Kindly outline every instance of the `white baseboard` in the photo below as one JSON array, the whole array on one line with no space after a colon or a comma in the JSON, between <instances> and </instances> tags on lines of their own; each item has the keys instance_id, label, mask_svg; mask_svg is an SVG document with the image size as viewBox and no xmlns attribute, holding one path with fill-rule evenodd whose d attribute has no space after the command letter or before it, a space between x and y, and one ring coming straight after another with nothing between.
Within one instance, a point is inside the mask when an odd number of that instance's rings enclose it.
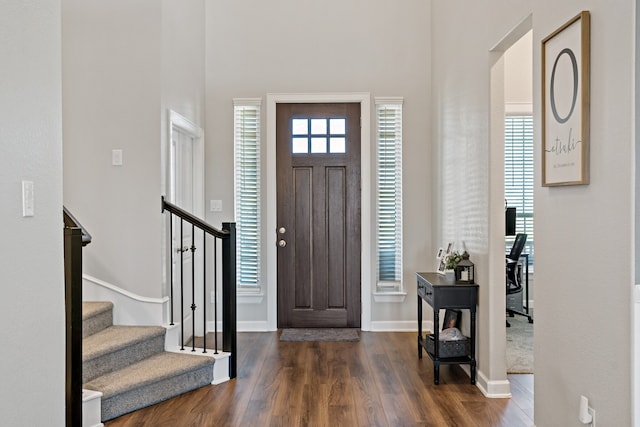
<instances>
[{"instance_id":1,"label":"white baseboard","mask_svg":"<svg viewBox=\"0 0 640 427\"><path fill-rule=\"evenodd\" d=\"M417 322L415 321L372 321L370 331L375 332L418 332ZM423 324L422 328L423 332L429 331L433 330L433 320L423 320Z\"/></svg>"},{"instance_id":2,"label":"white baseboard","mask_svg":"<svg viewBox=\"0 0 640 427\"><path fill-rule=\"evenodd\" d=\"M477 374L477 378L476 385L486 397L491 398L511 398L510 383L508 380L490 380L486 377L482 371L478 370Z\"/></svg>"},{"instance_id":3,"label":"white baseboard","mask_svg":"<svg viewBox=\"0 0 640 427\"><path fill-rule=\"evenodd\" d=\"M237 321L237 332L272 332L278 330L269 328L269 325L268 321ZM208 332L213 332L215 325L213 321L207 321L207 328ZM217 324L217 328L218 332L222 332L222 322L218 320Z\"/></svg>"}]
</instances>

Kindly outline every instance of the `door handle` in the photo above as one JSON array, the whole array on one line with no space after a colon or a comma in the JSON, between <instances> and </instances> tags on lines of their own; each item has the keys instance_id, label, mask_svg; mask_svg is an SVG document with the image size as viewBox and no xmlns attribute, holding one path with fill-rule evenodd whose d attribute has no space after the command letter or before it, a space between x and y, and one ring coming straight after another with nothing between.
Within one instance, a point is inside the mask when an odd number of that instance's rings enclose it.
<instances>
[{"instance_id":1,"label":"door handle","mask_svg":"<svg viewBox=\"0 0 640 427\"><path fill-rule=\"evenodd\" d=\"M285 240L283 239L282 239L278 241L278 246L283 248L286 247L286 243L287 244Z\"/></svg>"},{"instance_id":2,"label":"door handle","mask_svg":"<svg viewBox=\"0 0 640 427\"><path fill-rule=\"evenodd\" d=\"M175 249L176 253L186 252L190 249L186 246L185 246L181 248L177 248Z\"/></svg>"}]
</instances>

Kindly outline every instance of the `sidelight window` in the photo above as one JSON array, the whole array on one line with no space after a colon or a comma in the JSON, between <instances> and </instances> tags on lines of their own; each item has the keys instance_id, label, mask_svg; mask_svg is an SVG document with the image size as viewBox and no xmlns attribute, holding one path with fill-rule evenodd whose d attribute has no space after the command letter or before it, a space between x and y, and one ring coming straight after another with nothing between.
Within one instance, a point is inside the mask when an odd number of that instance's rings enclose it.
<instances>
[{"instance_id":1,"label":"sidelight window","mask_svg":"<svg viewBox=\"0 0 640 427\"><path fill-rule=\"evenodd\" d=\"M377 254L377 287L379 292L402 290L402 98L387 99L376 98L376 152L377 196L376 200L377 214L376 234Z\"/></svg>"},{"instance_id":2,"label":"sidelight window","mask_svg":"<svg viewBox=\"0 0 640 427\"><path fill-rule=\"evenodd\" d=\"M234 100L234 134L235 160L234 164L235 176L235 205L236 237L236 272L237 286L245 288L258 288L260 284L260 118L261 100L246 99Z\"/></svg>"}]
</instances>

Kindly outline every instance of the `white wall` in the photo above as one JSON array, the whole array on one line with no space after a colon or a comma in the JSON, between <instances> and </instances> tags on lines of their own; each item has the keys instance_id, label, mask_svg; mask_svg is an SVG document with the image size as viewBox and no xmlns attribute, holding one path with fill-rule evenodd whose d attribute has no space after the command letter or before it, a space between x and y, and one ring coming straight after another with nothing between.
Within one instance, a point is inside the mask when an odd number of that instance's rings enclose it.
<instances>
[{"instance_id":1,"label":"white wall","mask_svg":"<svg viewBox=\"0 0 640 427\"><path fill-rule=\"evenodd\" d=\"M165 193L166 179L164 162L166 158L167 109L173 109L197 124L202 124L204 109L204 0L124 1L101 1L89 3L75 0L63 0L63 46L64 170L65 203L93 236L93 243L85 250L85 272L93 276L138 294L150 297L161 297L163 288L162 250L163 216L160 211L160 197ZM112 149L123 149L123 166L111 166Z\"/></svg>"},{"instance_id":2,"label":"white wall","mask_svg":"<svg viewBox=\"0 0 640 427\"><path fill-rule=\"evenodd\" d=\"M207 153L206 199L218 199L223 201L223 213L208 213L207 220L213 224L233 220L233 148L233 116L232 99L239 97L257 97L265 99L267 93L369 92L373 96L404 96L403 160L404 164L404 284L409 296L403 304L372 304L373 320L405 322L415 327L416 311L415 307L416 271L432 270L438 243L431 240L431 198L430 185L432 173L430 169L429 86L429 2L418 0L404 1L402 7L384 0L354 1L329 0L321 2L286 0L269 1L250 0L242 2L219 2L207 4L207 113L206 117ZM263 304L239 307L239 321L267 320L266 297ZM264 229L264 248L274 242L273 229ZM263 142L266 142L265 114L263 113ZM272 172L263 167L262 172L264 180Z\"/></svg>"},{"instance_id":3,"label":"white wall","mask_svg":"<svg viewBox=\"0 0 640 427\"><path fill-rule=\"evenodd\" d=\"M491 66L501 66L497 53L490 54L489 50L532 12L534 56L533 70L534 110L538 147L540 143L540 41L583 9L591 10L592 29L591 76L591 185L562 188L543 188L538 184L535 191L536 217L535 421L538 426L577 426L578 399L581 394L587 395L597 412L598 425L630 425L631 325L630 300L632 277L632 196L633 42L634 16L632 3L623 0L605 3L594 1L514 1L486 0L472 3L433 2L433 36L434 141L438 147L437 163L439 171L438 231L444 238L467 243L478 267L480 289L479 350L480 370L492 381L499 382L504 374L504 278L497 274L503 270L503 250L493 252L493 241L502 237L489 226L494 223L487 212L502 212L499 198L491 196L498 186L491 183L494 146L489 137ZM540 157L536 152L536 182L540 183Z\"/></svg>"},{"instance_id":4,"label":"white wall","mask_svg":"<svg viewBox=\"0 0 640 427\"><path fill-rule=\"evenodd\" d=\"M505 74L504 78L505 86L504 92L505 104L515 107L519 105L531 105L533 101L532 95L533 77L533 68L532 41L533 33L529 31L509 48L504 55L504 62Z\"/></svg>"},{"instance_id":5,"label":"white wall","mask_svg":"<svg viewBox=\"0 0 640 427\"><path fill-rule=\"evenodd\" d=\"M2 60L0 71L0 191L3 200L0 212L4 241L1 247L3 297L0 302L0 317L4 325L1 336L3 344L0 374L4 385L0 388L0 410L3 425L64 425L65 391L65 348L64 285L63 268L61 82L60 1L7 2L0 1L0 56ZM35 191L35 216L22 218L21 180L33 181ZM38 409L34 411L33 402L37 402Z\"/></svg>"},{"instance_id":6,"label":"white wall","mask_svg":"<svg viewBox=\"0 0 640 427\"><path fill-rule=\"evenodd\" d=\"M579 394L587 395L598 412L598 425L630 425L631 351L631 292L633 264L633 204L633 91L634 23L633 2L619 0L605 4L597 1L545 2L534 9L536 41L543 37L583 9L591 10L591 184L583 187L536 189L536 254L537 258L536 331L535 359L545 367L536 377L536 403L541 405L535 416L542 421L565 420L575 423ZM541 52L537 48L533 56L538 59ZM533 93L540 93L537 84ZM606 346L600 338L606 336Z\"/></svg>"}]
</instances>

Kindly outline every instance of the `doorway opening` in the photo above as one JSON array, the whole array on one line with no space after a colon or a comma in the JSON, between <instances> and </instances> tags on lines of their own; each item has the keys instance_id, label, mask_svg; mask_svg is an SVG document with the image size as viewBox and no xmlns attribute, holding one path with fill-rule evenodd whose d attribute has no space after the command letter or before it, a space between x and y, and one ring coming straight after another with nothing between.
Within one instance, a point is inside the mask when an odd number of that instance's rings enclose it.
<instances>
[{"instance_id":1,"label":"doorway opening","mask_svg":"<svg viewBox=\"0 0 640 427\"><path fill-rule=\"evenodd\" d=\"M173 111L168 111L168 160L167 164L168 174L168 200L190 213L204 219L204 151L203 130L183 116ZM202 269L197 269L192 284L192 265L203 265L202 251L195 251L194 247L200 247L202 236L193 233L193 228L184 225L178 218L174 217L172 241L167 243L180 252L180 256L173 257L173 264L169 270L173 275L174 294L179 295L181 283L186 292L183 299L183 307L177 307L184 315L179 322L187 324L192 321L190 306L192 299L198 307L202 307L204 303L201 290L204 280ZM202 318L195 318L196 335L204 334ZM198 310L196 316L202 316L203 310Z\"/></svg>"},{"instance_id":2,"label":"doorway opening","mask_svg":"<svg viewBox=\"0 0 640 427\"><path fill-rule=\"evenodd\" d=\"M505 112L504 150L505 231L505 254L520 252L507 262L506 311L508 315L506 323L506 338L507 374L534 374L533 346L534 254L534 149L532 91L532 31L529 31L504 52L504 90ZM524 241L524 247L517 245L516 241Z\"/></svg>"},{"instance_id":3,"label":"doorway opening","mask_svg":"<svg viewBox=\"0 0 640 427\"><path fill-rule=\"evenodd\" d=\"M507 329L506 320L513 321L507 315L506 268L505 259L511 248L511 242L507 241L506 207L509 203L505 189L505 162L511 154L506 152L507 122L514 117L529 117L525 121L531 121L533 100L532 89L533 83L532 15L528 15L490 49L491 56L490 119L491 144L490 157L491 170L490 174L491 188L490 202L491 210L490 219L490 281L496 285L490 288L491 309L496 315L490 326L491 333L495 338L496 345L492 347L492 359L501 363L496 366L497 371L493 377L503 381L494 381L487 385L488 395L510 397L516 394L525 397L528 402L533 402L533 373L521 374L508 374L507 352L511 350L511 343L507 343ZM532 217L533 213L526 214L520 200L521 227L528 214ZM533 289L526 302L532 307ZM532 343L526 356L533 356ZM521 408L528 413L533 414L533 408ZM526 324L531 326L525 316L515 316L523 319ZM525 296L520 293L523 305L525 302ZM527 263L521 262L521 266L525 267ZM532 286L532 280L528 283Z\"/></svg>"}]
</instances>

